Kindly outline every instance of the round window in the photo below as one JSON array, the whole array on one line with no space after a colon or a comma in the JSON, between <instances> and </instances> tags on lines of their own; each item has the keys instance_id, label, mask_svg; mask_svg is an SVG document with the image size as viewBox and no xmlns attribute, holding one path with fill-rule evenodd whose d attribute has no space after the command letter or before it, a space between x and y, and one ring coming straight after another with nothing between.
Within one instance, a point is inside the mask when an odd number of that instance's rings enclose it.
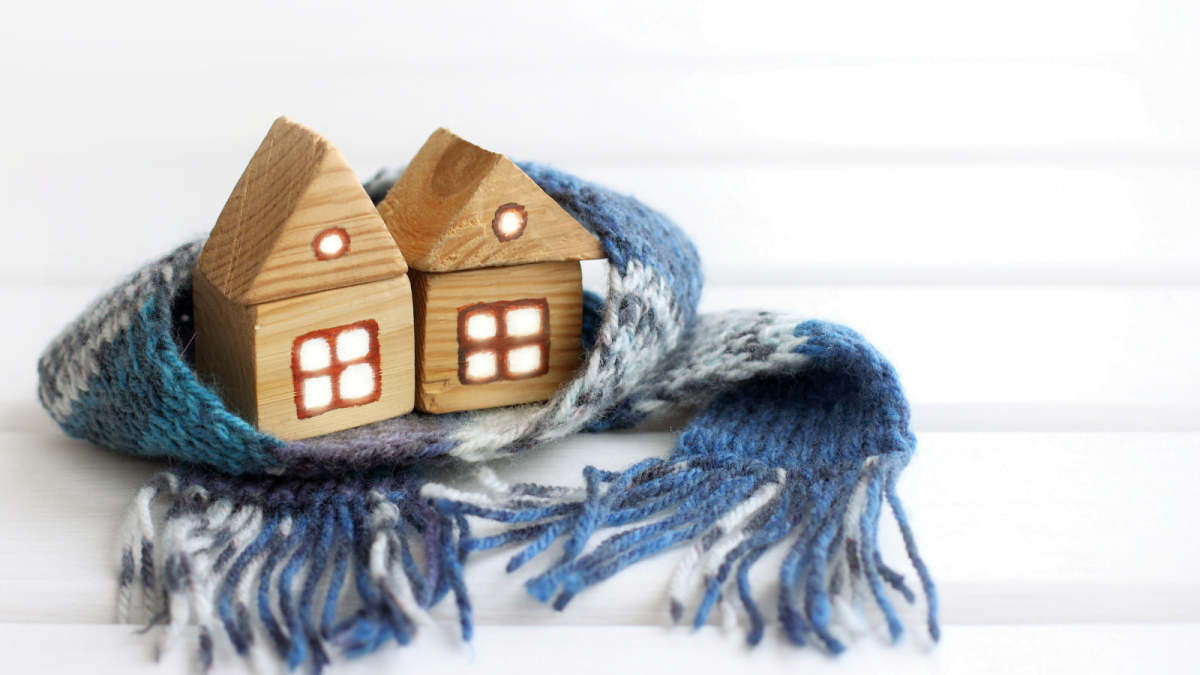
<instances>
[{"instance_id":1,"label":"round window","mask_svg":"<svg viewBox=\"0 0 1200 675\"><path fill-rule=\"evenodd\" d=\"M527 225L528 215L525 209L521 204L509 203L501 206L496 210L492 223L493 232L501 242L505 242L517 239L522 235Z\"/></svg>"},{"instance_id":2,"label":"round window","mask_svg":"<svg viewBox=\"0 0 1200 675\"><path fill-rule=\"evenodd\" d=\"M318 260L330 260L340 257L349 251L350 239L345 229L338 227L323 230L313 239L312 247Z\"/></svg>"}]
</instances>

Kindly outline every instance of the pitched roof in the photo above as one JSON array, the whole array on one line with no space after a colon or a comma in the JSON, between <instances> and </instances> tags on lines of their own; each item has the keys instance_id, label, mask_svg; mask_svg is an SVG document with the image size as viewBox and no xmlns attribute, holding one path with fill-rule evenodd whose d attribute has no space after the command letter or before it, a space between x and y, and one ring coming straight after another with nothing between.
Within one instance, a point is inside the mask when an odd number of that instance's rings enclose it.
<instances>
[{"instance_id":1,"label":"pitched roof","mask_svg":"<svg viewBox=\"0 0 1200 675\"><path fill-rule=\"evenodd\" d=\"M549 261L597 259L605 257L598 240L565 211L508 158L473 145L445 129L437 129L426 142L379 207L379 212L412 269L435 272ZM506 209L520 215L524 227L512 237L497 227Z\"/></svg>"},{"instance_id":2,"label":"pitched roof","mask_svg":"<svg viewBox=\"0 0 1200 675\"><path fill-rule=\"evenodd\" d=\"M321 135L282 116L276 120L243 173L221 213L200 258L199 268L208 280L230 300L248 305L398 276L407 272L406 262L362 186L340 152ZM348 251L335 258L319 260L314 238L331 228L341 228L349 237Z\"/></svg>"}]
</instances>

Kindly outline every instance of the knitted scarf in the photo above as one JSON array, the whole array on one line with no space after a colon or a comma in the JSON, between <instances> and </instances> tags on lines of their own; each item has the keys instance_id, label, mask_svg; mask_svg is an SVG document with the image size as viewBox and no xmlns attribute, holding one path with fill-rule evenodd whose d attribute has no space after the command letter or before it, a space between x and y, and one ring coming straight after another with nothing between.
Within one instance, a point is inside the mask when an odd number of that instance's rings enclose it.
<instances>
[{"instance_id":1,"label":"knitted scarf","mask_svg":"<svg viewBox=\"0 0 1200 675\"><path fill-rule=\"evenodd\" d=\"M764 611L748 572L770 548L787 550L778 571L777 621L791 641L840 653L846 640L833 619L842 610L879 618L895 641L904 630L892 599L916 600L903 576L882 561L876 539L885 504L894 516L925 598L928 631L937 640L936 595L896 492L896 479L915 451L909 410L894 369L874 348L849 328L756 310L697 315L702 282L697 253L685 235L666 218L633 199L542 166L523 164L523 171L602 242L609 268L607 297L584 296L584 360L574 377L543 404L439 415L415 413L304 441L283 441L262 433L227 410L218 396L198 380L192 367L191 276L203 242L189 243L148 265L104 296L51 343L39 363L41 402L67 433L119 452L174 461L135 497L123 535L119 572L119 618L129 621L140 608L168 641L190 623L199 625L199 661L211 665L214 639L222 630L239 654L272 651L293 668L306 664L319 671L336 653L365 654L390 641L407 643L432 606L453 595L464 639L472 636L472 605L462 572L473 552L511 546L509 572L542 555L553 559L524 585L533 596L561 610L577 594L649 556L674 548L685 549L668 588L670 616L702 626L716 606L738 606L752 645L764 637ZM577 432L632 428L652 415L694 413L668 458L650 458L619 472L585 468L582 488L503 483L484 467L477 492L441 484L429 476L431 465L465 472ZM377 203L394 179L381 175L365 186ZM499 534L478 537L471 528L486 520L499 523ZM353 602L338 602L353 583Z\"/></svg>"}]
</instances>

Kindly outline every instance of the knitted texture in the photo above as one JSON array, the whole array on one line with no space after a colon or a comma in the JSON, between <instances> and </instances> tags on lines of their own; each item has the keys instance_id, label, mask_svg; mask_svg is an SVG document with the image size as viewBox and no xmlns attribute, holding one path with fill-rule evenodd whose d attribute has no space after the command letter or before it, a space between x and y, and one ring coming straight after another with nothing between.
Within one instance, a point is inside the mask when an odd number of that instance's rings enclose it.
<instances>
[{"instance_id":1,"label":"knitted texture","mask_svg":"<svg viewBox=\"0 0 1200 675\"><path fill-rule=\"evenodd\" d=\"M835 615L862 613L865 602L877 605L894 640L903 629L892 599L917 600L900 574L883 563L877 548L878 527L885 503L895 516L926 600L928 630L937 639L936 596L896 493L895 480L916 449L907 405L894 370L878 352L848 328L766 312L742 311L697 316L702 279L696 249L676 225L635 200L536 164L520 168L600 240L609 263L607 296L584 296L584 364L548 403L442 415L411 414L316 438L287 442L260 433L225 408L220 398L197 379L190 362L190 283L202 242L187 244L140 271L101 299L48 347L39 364L41 402L66 432L121 452L183 461L138 493L127 524L121 563L121 618L128 619L140 600L168 641L190 622L200 624L199 659L209 665L218 626L242 655L264 648L295 667L307 663L319 670L334 652L361 655L391 640L407 643L428 608L453 593L465 638L472 633L471 606L461 570L473 551L521 544L509 567L513 571L561 541L560 557L526 584L530 594L561 609L578 593L649 555L689 545L669 586L670 616L703 625L716 605L744 618L751 643L763 637L765 617L749 581L749 570L772 546L786 547L777 601L779 625L797 645L814 639L832 653L845 648ZM668 458L646 460L623 472L584 470L584 489L502 483L483 468L481 492L470 492L424 479L421 467L432 463L471 464L500 458L582 431L632 427L650 416L698 410ZM347 581L354 581L358 606L340 615L338 600ZM480 519L501 523L503 534L475 538L470 525ZM377 202L395 178L381 175L365 186ZM172 505L156 522L151 505L159 498ZM620 530L592 544L609 527Z\"/></svg>"}]
</instances>

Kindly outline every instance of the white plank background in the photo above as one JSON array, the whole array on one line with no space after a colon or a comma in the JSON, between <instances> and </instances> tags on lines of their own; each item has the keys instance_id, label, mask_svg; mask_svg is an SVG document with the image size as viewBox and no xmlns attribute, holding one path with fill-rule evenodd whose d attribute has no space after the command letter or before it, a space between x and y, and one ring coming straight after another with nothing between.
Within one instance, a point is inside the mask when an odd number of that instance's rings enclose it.
<instances>
[{"instance_id":1,"label":"white plank background","mask_svg":"<svg viewBox=\"0 0 1200 675\"><path fill-rule=\"evenodd\" d=\"M681 669L843 672L1191 672L1200 656L1200 496L1193 477L1200 471L1200 158L1200 7L1183 0L680 2L212 2L191 6L125 0L101 4L62 1L0 4L0 318L6 357L0 363L0 647L15 672L137 672L151 667L149 643L112 622L115 525L132 492L158 467L64 438L36 403L34 363L44 343L95 296L138 263L209 229L242 168L273 118L284 113L331 137L363 177L404 163L437 125L516 158L543 161L636 195L675 218L695 238L707 266L706 311L756 305L855 326L894 360L912 400L921 449L899 486L942 595L945 640L934 649L915 635L896 649L868 637L843 659L786 646L776 633L753 652L715 626L696 634L666 628L663 592L671 554L632 568L556 613L526 598L497 555L481 557L469 571L480 623L473 650L438 631L339 670L434 668L448 672L525 672L561 663L581 672ZM506 475L575 483L583 463L614 467L671 448L669 432L577 438L497 468ZM180 646L153 672L189 672L188 647ZM888 527L883 551L900 560L898 536ZM219 663L234 672L245 669L224 653Z\"/></svg>"}]
</instances>

